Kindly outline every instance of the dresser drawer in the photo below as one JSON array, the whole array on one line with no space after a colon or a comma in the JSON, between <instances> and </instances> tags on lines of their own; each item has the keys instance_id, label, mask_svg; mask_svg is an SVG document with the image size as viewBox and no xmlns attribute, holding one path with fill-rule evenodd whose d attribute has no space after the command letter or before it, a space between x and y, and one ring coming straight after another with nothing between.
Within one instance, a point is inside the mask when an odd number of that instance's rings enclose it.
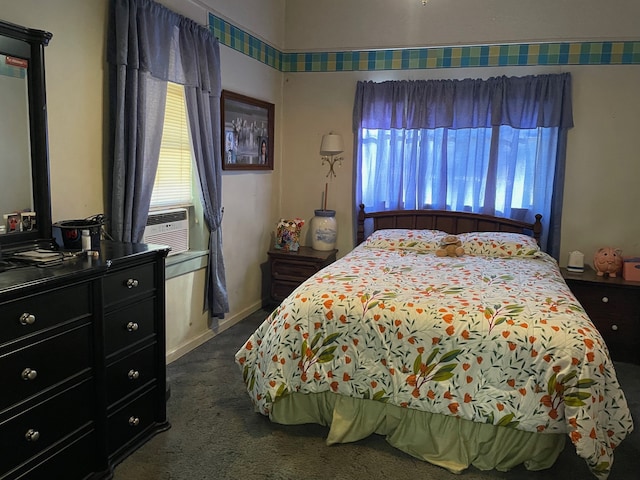
<instances>
[{"instance_id":1,"label":"dresser drawer","mask_svg":"<svg viewBox=\"0 0 640 480\"><path fill-rule=\"evenodd\" d=\"M23 468L6 478L12 480L51 480L55 479L74 480L80 480L89 478L89 475L95 470L98 463L96 455L96 438L95 430L91 429L67 445L54 456L47 459L43 462L37 461L31 462L35 465L31 468L28 466Z\"/></svg>"},{"instance_id":2,"label":"dresser drawer","mask_svg":"<svg viewBox=\"0 0 640 480\"><path fill-rule=\"evenodd\" d=\"M94 395L93 379L87 379L82 382L15 416L0 424L0 451L4 452L0 457L0 476L26 460L38 454L85 425L92 422L94 405L86 400Z\"/></svg>"},{"instance_id":3,"label":"dresser drawer","mask_svg":"<svg viewBox=\"0 0 640 480\"><path fill-rule=\"evenodd\" d=\"M119 302L124 302L138 296L147 294L155 289L155 264L147 264L141 266L111 273L105 277L103 286L104 290L103 296L106 307Z\"/></svg>"},{"instance_id":4,"label":"dresser drawer","mask_svg":"<svg viewBox=\"0 0 640 480\"><path fill-rule=\"evenodd\" d=\"M40 392L66 379L71 376L92 368L91 326L86 324L60 334L55 335L24 348L9 353L0 357L0 384L2 391L0 398L0 410Z\"/></svg>"},{"instance_id":5,"label":"dresser drawer","mask_svg":"<svg viewBox=\"0 0 640 480\"><path fill-rule=\"evenodd\" d=\"M107 356L136 343L146 338L153 336L156 330L155 322L156 312L156 298L152 297L118 310L113 311L105 316L105 352Z\"/></svg>"},{"instance_id":6,"label":"dresser drawer","mask_svg":"<svg viewBox=\"0 0 640 480\"><path fill-rule=\"evenodd\" d=\"M0 305L0 319L2 319L2 329L0 329L0 345L12 340L25 336L30 335L70 320L76 319L90 314L92 299L90 284L84 283L57 290L54 290L26 297Z\"/></svg>"},{"instance_id":7,"label":"dresser drawer","mask_svg":"<svg viewBox=\"0 0 640 480\"><path fill-rule=\"evenodd\" d=\"M297 280L300 282L304 281L318 271L318 267L314 264L291 261L282 261L275 258L272 262L272 274L275 279L284 279Z\"/></svg>"},{"instance_id":8,"label":"dresser drawer","mask_svg":"<svg viewBox=\"0 0 640 480\"><path fill-rule=\"evenodd\" d=\"M139 350L128 356L107 367L107 403L110 405L124 397L143 387L147 384L155 379L157 374L157 346L155 343Z\"/></svg>"},{"instance_id":9,"label":"dresser drawer","mask_svg":"<svg viewBox=\"0 0 640 480\"><path fill-rule=\"evenodd\" d=\"M156 410L157 400L157 388L154 387L128 404L116 411L108 417L107 433L108 451L110 455L114 454L117 450L143 433L155 423L154 414Z\"/></svg>"}]
</instances>

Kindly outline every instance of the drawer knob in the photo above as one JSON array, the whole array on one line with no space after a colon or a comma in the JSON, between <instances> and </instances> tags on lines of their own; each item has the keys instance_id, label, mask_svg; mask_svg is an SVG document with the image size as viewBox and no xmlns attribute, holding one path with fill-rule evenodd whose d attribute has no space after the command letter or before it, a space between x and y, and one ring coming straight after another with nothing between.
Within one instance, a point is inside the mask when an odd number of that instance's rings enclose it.
<instances>
[{"instance_id":1,"label":"drawer knob","mask_svg":"<svg viewBox=\"0 0 640 480\"><path fill-rule=\"evenodd\" d=\"M138 330L139 326L138 323L134 322L128 322L126 326L126 327L129 332L133 332Z\"/></svg>"},{"instance_id":2,"label":"drawer knob","mask_svg":"<svg viewBox=\"0 0 640 480\"><path fill-rule=\"evenodd\" d=\"M34 324L36 320L36 318L33 314L27 313L26 312L21 315L19 320L21 324L21 325L25 326Z\"/></svg>"},{"instance_id":3,"label":"drawer knob","mask_svg":"<svg viewBox=\"0 0 640 480\"><path fill-rule=\"evenodd\" d=\"M609 301L608 297L604 296L606 297L602 297L602 302L604 303L608 303Z\"/></svg>"},{"instance_id":4,"label":"drawer knob","mask_svg":"<svg viewBox=\"0 0 640 480\"><path fill-rule=\"evenodd\" d=\"M126 287L130 289L132 288L136 288L139 284L138 280L130 278L126 281Z\"/></svg>"},{"instance_id":5,"label":"drawer knob","mask_svg":"<svg viewBox=\"0 0 640 480\"><path fill-rule=\"evenodd\" d=\"M140 421L141 420L137 417L131 416L128 420L129 425L133 427L137 427L139 425Z\"/></svg>"},{"instance_id":6,"label":"drawer knob","mask_svg":"<svg viewBox=\"0 0 640 480\"><path fill-rule=\"evenodd\" d=\"M29 429L25 434L25 439L29 442L35 442L39 440L40 434L37 430L31 429Z\"/></svg>"},{"instance_id":7,"label":"drawer knob","mask_svg":"<svg viewBox=\"0 0 640 480\"><path fill-rule=\"evenodd\" d=\"M21 375L24 381L32 381L36 379L38 374L36 370L30 368L26 368L22 371Z\"/></svg>"},{"instance_id":8,"label":"drawer knob","mask_svg":"<svg viewBox=\"0 0 640 480\"><path fill-rule=\"evenodd\" d=\"M619 327L615 324L614 323L611 327L611 328L613 331L617 331Z\"/></svg>"},{"instance_id":9,"label":"drawer knob","mask_svg":"<svg viewBox=\"0 0 640 480\"><path fill-rule=\"evenodd\" d=\"M135 380L139 379L140 373L139 375L139 371L131 369L128 373L128 378L131 380Z\"/></svg>"}]
</instances>

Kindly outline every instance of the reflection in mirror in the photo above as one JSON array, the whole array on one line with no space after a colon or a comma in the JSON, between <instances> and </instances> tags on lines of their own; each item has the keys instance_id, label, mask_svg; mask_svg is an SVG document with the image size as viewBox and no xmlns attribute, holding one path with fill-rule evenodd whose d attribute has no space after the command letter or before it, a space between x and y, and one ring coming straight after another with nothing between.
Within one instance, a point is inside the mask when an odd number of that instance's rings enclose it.
<instances>
[{"instance_id":1,"label":"reflection in mirror","mask_svg":"<svg viewBox=\"0 0 640 480\"><path fill-rule=\"evenodd\" d=\"M29 244L45 245L51 242L51 217L45 83L44 60L44 48L53 36L49 33L0 21L0 144L2 148L0 152L0 246L4 248Z\"/></svg>"},{"instance_id":2,"label":"reflection in mirror","mask_svg":"<svg viewBox=\"0 0 640 480\"><path fill-rule=\"evenodd\" d=\"M29 141L28 97L27 74L28 61L0 53L0 114L0 143L2 150L0 157L2 172L0 179L0 210L3 214L3 220L6 229L8 221L4 216L16 212L33 211L33 201L31 177L31 155Z\"/></svg>"}]
</instances>

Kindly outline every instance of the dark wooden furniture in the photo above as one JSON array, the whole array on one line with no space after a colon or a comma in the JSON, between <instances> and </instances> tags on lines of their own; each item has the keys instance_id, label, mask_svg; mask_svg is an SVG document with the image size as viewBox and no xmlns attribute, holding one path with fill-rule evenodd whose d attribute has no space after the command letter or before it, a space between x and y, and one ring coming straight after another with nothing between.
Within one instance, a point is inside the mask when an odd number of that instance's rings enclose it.
<instances>
[{"instance_id":1,"label":"dark wooden furniture","mask_svg":"<svg viewBox=\"0 0 640 480\"><path fill-rule=\"evenodd\" d=\"M164 260L169 250L165 248L103 241L99 258L80 256L62 261L61 265L44 267L12 265L0 275L0 422L0 480L28 479L32 480L62 478L66 480L111 478L115 465L155 434L170 427L166 417L165 318Z\"/></svg>"},{"instance_id":2,"label":"dark wooden furniture","mask_svg":"<svg viewBox=\"0 0 640 480\"><path fill-rule=\"evenodd\" d=\"M282 301L299 285L315 273L336 260L337 250L321 251L312 249L311 247L301 246L297 252L288 251L272 248L268 253L270 263L271 275L271 300L278 303Z\"/></svg>"},{"instance_id":3,"label":"dark wooden furniture","mask_svg":"<svg viewBox=\"0 0 640 480\"><path fill-rule=\"evenodd\" d=\"M362 243L368 234L375 230L396 228L411 229L435 229L444 231L451 234L458 234L479 231L500 231L526 234L532 236L539 242L542 230L541 215L536 213L534 223L530 223L504 218L467 212L462 212L438 210L400 210L373 212L365 212L365 206L360 204L357 222L356 244ZM372 228L368 228L367 222L370 218L373 224Z\"/></svg>"},{"instance_id":4,"label":"dark wooden furniture","mask_svg":"<svg viewBox=\"0 0 640 480\"><path fill-rule=\"evenodd\" d=\"M632 282L625 280L621 277L599 277L593 269L587 266L584 273L572 273L563 268L561 270L566 282L589 316L601 334L609 349L612 359L625 362L640 363L640 282Z\"/></svg>"},{"instance_id":5,"label":"dark wooden furniture","mask_svg":"<svg viewBox=\"0 0 640 480\"><path fill-rule=\"evenodd\" d=\"M0 53L28 63L26 77L28 96L28 110L29 124L27 125L31 160L31 187L33 194L33 202L32 207L36 214L36 229L29 231L19 231L0 235L0 249L27 242L48 242L52 235L52 230L48 146L47 115L44 50L52 38L52 34L41 30L28 28L6 22L0 20ZM11 155L0 159L0 168L4 162L16 161ZM8 188L6 183L0 182L0 188ZM6 209L0 213L9 213Z\"/></svg>"}]
</instances>

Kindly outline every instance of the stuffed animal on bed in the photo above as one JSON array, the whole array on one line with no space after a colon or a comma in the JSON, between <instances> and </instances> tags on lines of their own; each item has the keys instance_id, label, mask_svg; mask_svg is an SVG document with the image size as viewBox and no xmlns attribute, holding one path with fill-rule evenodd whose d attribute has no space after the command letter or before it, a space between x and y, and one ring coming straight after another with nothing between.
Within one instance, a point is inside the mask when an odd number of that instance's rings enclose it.
<instances>
[{"instance_id":1,"label":"stuffed animal on bed","mask_svg":"<svg viewBox=\"0 0 640 480\"><path fill-rule=\"evenodd\" d=\"M442 240L440 246L436 251L436 255L440 257L450 256L451 257L459 257L464 254L464 250L462 246L462 243L458 237L454 235L446 235Z\"/></svg>"}]
</instances>

